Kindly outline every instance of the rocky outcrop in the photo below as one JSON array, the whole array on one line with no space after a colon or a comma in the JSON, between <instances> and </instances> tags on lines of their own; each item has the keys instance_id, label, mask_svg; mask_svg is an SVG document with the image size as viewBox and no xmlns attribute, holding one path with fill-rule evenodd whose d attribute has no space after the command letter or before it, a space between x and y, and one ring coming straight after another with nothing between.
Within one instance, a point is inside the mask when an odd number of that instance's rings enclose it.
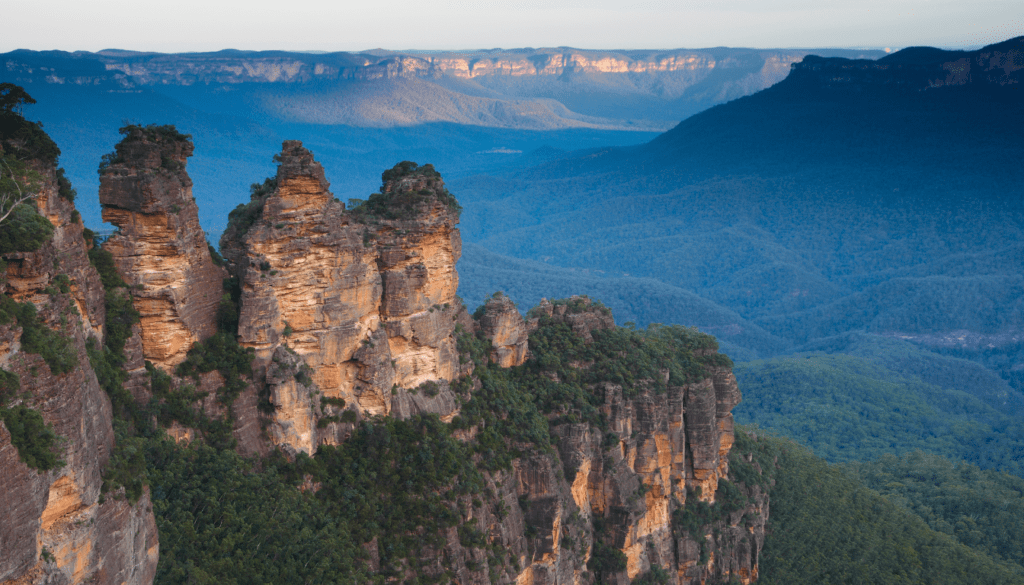
<instances>
[{"instance_id":1,"label":"rocky outcrop","mask_svg":"<svg viewBox=\"0 0 1024 585\"><path fill-rule=\"evenodd\" d=\"M238 342L254 352L253 377L230 403L219 400L228 375L202 369L192 381L172 376L163 390L131 377L126 387L138 401L191 386L200 398L192 407L211 419L231 416L240 452L265 455L268 441L293 456L347 440L365 417L433 414L453 422L463 404L502 375L513 376L486 390L494 408L533 398L515 384L555 387L594 367L597 357L548 368L529 361L529 334L552 331L560 341L595 353L616 325L609 309L583 296L539 304L525 321L509 298L497 294L471 318L455 295L460 247L457 205L434 168L405 162L384 173L380 192L350 210L334 198L321 166L299 141L284 142L276 177L253 191L252 202L233 213L222 247L240 287ZM673 585L755 580L769 507L761 486L738 483L730 474L730 454L734 441L731 411L741 398L735 379L712 339L694 332L685 345L686 375L661 371L632 385L604 378L556 390L567 395L582 391L589 414L555 408L548 415L552 449L508 438L507 467L483 465L488 450L470 451L483 481L449 509L461 519L423 549L409 567L462 582L531 585L613 582L622 585L657 570ZM0 325L0 364L21 376L28 399L67 441L64 466L39 474L23 464L4 425L0 436L0 487L14 496L0 504L0 512L15 520L0 530L0 545L17 553L0 560L0 581L149 583L154 576L158 547L147 493L134 506L114 492L100 504L100 471L112 450L111 408L88 365L84 339L103 320L88 313L97 303L83 244L64 256L86 260L79 270L85 283L67 282L63 288L33 270L65 261L49 245L11 265L11 289L38 304L44 321L71 336L79 365L66 374L51 375L42 358L19 351L17 330ZM186 233L196 208L185 206L189 185L182 165L192 145L167 129L131 127L103 174L104 212L122 228L108 245L144 319L125 347L125 368L145 371L144 358L170 369L195 342L213 333L222 283L198 232ZM466 442L487 431L468 408L451 433ZM207 431L173 422L167 432L179 441L199 440ZM456 329L473 345L470 355L458 355ZM380 556L375 540L363 544L372 569ZM70 308L84 307L80 327ZM523 416L515 407L495 416Z\"/></svg>"},{"instance_id":2,"label":"rocky outcrop","mask_svg":"<svg viewBox=\"0 0 1024 585\"><path fill-rule=\"evenodd\" d=\"M536 329L540 318L545 317L556 323L565 323L578 335L588 343L593 340L591 333L596 330L609 329L616 326L610 309L593 301L584 295L577 295L563 301L559 301L554 304L543 298L538 305L529 311L529 315L531 319L528 325L530 331Z\"/></svg>"},{"instance_id":3,"label":"rocky outcrop","mask_svg":"<svg viewBox=\"0 0 1024 585\"><path fill-rule=\"evenodd\" d=\"M734 442L731 410L741 399L735 378L712 348L694 350L706 373L706 378L659 391L649 388L629 397L620 385L606 382L590 390L605 397L600 410L609 430L603 431L588 423L556 423L551 430L558 437L556 457L531 454L515 461L516 493L523 511L528 554L515 581L529 584L586 582L598 570L601 581L625 584L657 568L667 572L669 583L681 585L727 582L734 577L744 584L756 580L759 553L763 546L768 508L767 496L759 485L748 486L729 480L729 454ZM531 330L564 323L582 338L592 340L594 332L615 326L608 309L581 296L553 303L545 301L529 312ZM725 513L709 513L694 534L686 530L678 517L700 507L714 511L730 506ZM624 570L608 571L609 559L620 552L625 560ZM717 494L728 493L733 501L716 503ZM480 313L480 330L487 330L482 324L486 309ZM575 367L590 368L586 362Z\"/></svg>"},{"instance_id":4,"label":"rocky outcrop","mask_svg":"<svg viewBox=\"0 0 1024 585\"><path fill-rule=\"evenodd\" d=\"M0 583L69 583L150 584L155 574L158 552L157 531L147 492L134 505L117 492L101 497L102 471L110 456L114 441L110 401L100 387L86 353L86 338L103 336L104 294L99 276L88 260L82 226L69 199L59 196L55 170L51 167L39 169L43 179L35 202L40 212L54 225L54 236L36 251L5 254L7 270L4 294L35 304L41 325L60 333L61 359L71 369L55 374L42 356L25 352L18 341L23 328L15 321L0 325L0 367L19 376L20 388L3 406L10 408L24 406L38 412L59 438L55 448L63 463L42 472L26 465L5 423L0 422L0 571Z\"/></svg>"},{"instance_id":5,"label":"rocky outcrop","mask_svg":"<svg viewBox=\"0 0 1024 585\"><path fill-rule=\"evenodd\" d=\"M483 305L479 321L479 326L484 337L490 340L492 347L490 354L490 361L502 367L510 367L520 365L525 362L528 356L528 333L526 324L513 301L503 294L496 294Z\"/></svg>"},{"instance_id":6,"label":"rocky outcrop","mask_svg":"<svg viewBox=\"0 0 1024 585\"><path fill-rule=\"evenodd\" d=\"M185 169L187 159L194 149L189 137L180 134L171 126L155 127L127 126L113 156L109 154L101 171L100 196L104 220L117 226L117 231L103 246L113 254L118 271L131 287L135 307L141 315L141 331L144 358L167 370L182 361L192 344L208 337L216 331L216 314L226 272L214 264L198 219L198 209L192 194L192 183Z\"/></svg>"},{"instance_id":7,"label":"rocky outcrop","mask_svg":"<svg viewBox=\"0 0 1024 585\"><path fill-rule=\"evenodd\" d=\"M430 168L407 164L386 173L381 192L353 211L333 197L321 166L299 141L286 141L283 147L276 179L245 208L238 210L222 241L222 249L242 287L239 332L239 343L255 349L259 370L267 367L283 346L299 355L308 367L312 386L294 387L290 383L274 385L277 399L271 436L290 448L309 452L322 442L337 442L347 431L305 397L311 390L347 407L357 417L389 414L398 406L398 414L408 415L426 411L451 417L457 404L444 381L454 379L458 364L453 333L457 311L463 310L455 295L459 281L454 266L461 252L457 213L439 175ZM439 400L424 400L416 388L433 383L425 392L442 394Z\"/></svg>"}]
</instances>

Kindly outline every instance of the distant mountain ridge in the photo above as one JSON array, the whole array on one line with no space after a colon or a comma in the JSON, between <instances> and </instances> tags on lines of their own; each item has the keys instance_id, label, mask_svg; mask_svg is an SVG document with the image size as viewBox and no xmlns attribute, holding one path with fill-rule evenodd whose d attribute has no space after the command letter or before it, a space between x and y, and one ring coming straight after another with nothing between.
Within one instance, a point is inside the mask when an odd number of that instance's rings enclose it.
<instances>
[{"instance_id":1,"label":"distant mountain ridge","mask_svg":"<svg viewBox=\"0 0 1024 585\"><path fill-rule=\"evenodd\" d=\"M267 113L295 122L380 127L389 127L441 121L463 124L526 129L582 128L665 130L680 119L719 103L758 91L785 78L791 64L813 52L831 56L878 58L883 51L715 49L651 51L599 51L568 48L543 48L462 52L410 53L383 51L314 54L279 51L222 51L210 53L165 54L110 50L97 52L15 51L4 55L5 79L29 87L37 83L103 87L110 91L134 91L140 88L190 88L193 93L221 92L253 94L251 102Z\"/></svg>"}]
</instances>

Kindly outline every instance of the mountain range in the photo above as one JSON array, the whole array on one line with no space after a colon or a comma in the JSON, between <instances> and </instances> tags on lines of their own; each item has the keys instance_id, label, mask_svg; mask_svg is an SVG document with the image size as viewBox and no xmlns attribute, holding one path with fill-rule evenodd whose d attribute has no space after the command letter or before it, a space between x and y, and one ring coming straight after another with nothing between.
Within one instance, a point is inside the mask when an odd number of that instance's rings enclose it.
<instances>
[{"instance_id":1,"label":"mountain range","mask_svg":"<svg viewBox=\"0 0 1024 585\"><path fill-rule=\"evenodd\" d=\"M737 419L782 429L837 461L849 457L836 448L864 431L870 402L893 395L920 402L930 414L953 414L996 433L978 443L954 432L962 447L948 449L927 438L934 424L904 416L881 424L884 449L854 440L853 457L926 447L949 457L1021 472L1019 418L1024 400L1024 247L1024 141L1024 37L968 52L912 47L877 60L805 57L785 80L761 92L710 108L643 145L585 150L522 169L451 181L465 206L466 271L476 276L462 284L470 305L497 288L526 304L536 301L545 282L606 299L612 309L641 325L660 321L689 323L714 332L733 358L751 362L737 371L749 398L737 411ZM922 441L890 441L897 427ZM894 409L907 414L916 408L909 403ZM899 392L881 388L897 380Z\"/></svg>"},{"instance_id":2,"label":"mountain range","mask_svg":"<svg viewBox=\"0 0 1024 585\"><path fill-rule=\"evenodd\" d=\"M198 148L193 166L203 225L214 236L222 230L227 212L246 198L249 183L262 181L274 168L265 155L286 139L303 139L345 181L336 181L335 190L342 198L365 198L376 185L380 169L402 160L428 160L452 178L543 160L552 154L592 147L641 143L706 107L766 88L786 76L789 64L812 52L808 50L719 49L611 52L562 48L481 51L461 53L399 53L384 51L318 54L273 51L167 54L103 51L98 53L18 50L3 55L0 80L25 86L40 102L25 111L31 118L41 120L64 151L67 174L85 196L79 206L89 225L100 226L95 162L118 141L117 130L126 122L172 124L195 137ZM881 51L824 50L821 54L871 58L885 55Z\"/></svg>"}]
</instances>

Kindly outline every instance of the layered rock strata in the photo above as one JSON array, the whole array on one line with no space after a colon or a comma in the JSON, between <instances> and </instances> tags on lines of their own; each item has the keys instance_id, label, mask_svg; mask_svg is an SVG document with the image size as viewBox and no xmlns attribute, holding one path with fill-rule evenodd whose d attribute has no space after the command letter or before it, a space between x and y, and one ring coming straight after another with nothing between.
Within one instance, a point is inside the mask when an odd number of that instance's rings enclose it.
<instances>
[{"instance_id":1,"label":"layered rock strata","mask_svg":"<svg viewBox=\"0 0 1024 585\"><path fill-rule=\"evenodd\" d=\"M129 126L113 157L101 171L99 196L104 220L117 226L118 230L103 246L113 254L119 272L131 287L134 304L141 316L142 345L144 358L168 371L183 360L193 344L216 332L216 314L226 272L214 264L198 218L198 209L192 194L192 182L185 169L187 158L192 155L193 146L188 137L177 133L172 127L147 127Z\"/></svg>"},{"instance_id":2,"label":"layered rock strata","mask_svg":"<svg viewBox=\"0 0 1024 585\"><path fill-rule=\"evenodd\" d=\"M684 585L729 581L733 577L746 584L756 579L758 556L763 544L768 497L756 486L738 486L748 498L748 504L715 525L708 525L703 539L679 532L672 524L672 514L694 496L713 505L719 481L729 476L728 456L734 441L731 410L741 399L737 384L729 368L709 365L707 379L680 386L669 386L663 394L646 389L630 399L624 396L622 387L608 382L593 390L603 392L605 402L600 408L618 444L610 448L599 430L587 424L564 424L551 428L558 437L559 461L566 472L564 481L544 458L531 458L518 461L519 498L527 500L527 519L543 537L531 562L517 579L517 583L579 583L598 542L622 551L626 558L626 571L603 578L624 584L657 566L669 572L670 582ZM562 305L544 301L530 312L532 328L540 317L568 325L584 339L592 339L594 331L615 326L609 310L577 296ZM706 359L716 353L712 350L699 350Z\"/></svg>"},{"instance_id":3,"label":"layered rock strata","mask_svg":"<svg viewBox=\"0 0 1024 585\"><path fill-rule=\"evenodd\" d=\"M519 585L546 585L603 582L625 585L657 569L663 570L669 584L678 585L755 581L768 513L768 497L759 485L744 485L731 478L730 493L742 495L743 503L708 517L694 534L687 531L675 517L690 506L716 510L720 483L729 480L729 455L734 442L731 411L741 396L729 367L719 366L713 349L695 350L696 357L704 363L706 378L657 391L650 388L627 394L621 385L605 382L588 389L604 398L599 408L608 430L586 423L552 423L556 453L525 450L513 463L512 470L486 473L488 498L469 507L463 522L473 522L485 533L488 545L508 552L506 562L460 543L457 535L452 535L428 558L419 559L422 566L444 571L436 559L445 559L459 583L515 583ZM531 330L564 324L583 339L593 340L597 331L615 327L610 311L584 297L575 297L565 302L543 302L529 312ZM492 342L490 357L501 347L493 342L495 315L509 317L513 304L497 296L478 311L471 326L481 338ZM621 567L612 560L619 554L624 561ZM474 430L459 435L470 441Z\"/></svg>"},{"instance_id":4,"label":"layered rock strata","mask_svg":"<svg viewBox=\"0 0 1024 585\"><path fill-rule=\"evenodd\" d=\"M471 357L457 355L457 327L486 341L489 367L529 366L528 334L541 328L561 324L588 344L616 325L609 310L585 297L538 305L525 322L511 300L497 294L471 319L456 296L460 247L457 205L432 167L403 163L384 173L381 191L351 210L334 198L321 166L299 141L283 144L277 176L254 191L252 201L234 214L221 246L240 287L238 341L255 351L254 381L229 408L217 402L214 390L224 381L216 371L204 374L196 386L207 395L200 407L210 416L233 416L240 451L262 454L265 438L292 455L346 440L361 418L378 415L405 417L428 412L450 421L481 383L474 375ZM712 349L696 349L705 377L675 386L666 370L658 384L628 389L606 380L585 389L600 399L601 426L551 418L554 451L523 449L507 470L484 473L486 495L472 496L459 508L463 523L475 521L489 544L508 552L500 558L463 541L456 526L419 563L452 573L460 583L579 584L600 580L624 585L660 567L673 585L755 580L769 504L760 487L728 482L733 433L731 410L741 398L734 377ZM142 128L122 142L103 179L105 214L122 229L109 245L143 315L138 338L130 340L125 354L135 369L145 357L169 370L195 342L213 333L222 274L213 266L197 225L186 234L195 215L183 166L192 145ZM12 474L21 527L9 538L24 550L5 574L39 580L60 570L71 581L91 578L143 583L156 563L152 516L120 499L98 505L98 471L68 460L73 473L55 472L31 485L29 474ZM75 406L99 421L78 424L91 440L68 431L75 445L86 445L99 461L110 455L109 402ZM695 533L683 530L673 516L693 506L714 506L722 485L743 495L744 503L708 520ZM76 343L83 364L85 331L102 320L89 315L89 286L74 283L82 300L69 291L46 318L57 324L60 308L74 302L86 308ZM23 298L49 300L30 283L50 281L30 269L48 262L24 256L12 285ZM9 442L0 431L0 466L16 459ZM91 371L79 369L88 390L81 400L100 392ZM274 406L260 426L256 412L259 396ZM196 430L175 426L168 431L179 440L194 440ZM0 330L0 346L17 353L13 332ZM471 441L480 428L462 428L455 435ZM23 379L39 359L16 366ZM594 559L623 558L622 566ZM364 544L373 565L374 542ZM110 553L91 561L92 549Z\"/></svg>"},{"instance_id":5,"label":"layered rock strata","mask_svg":"<svg viewBox=\"0 0 1024 585\"><path fill-rule=\"evenodd\" d=\"M349 210L331 194L322 167L298 141L286 141L278 158L280 165L271 191L256 195L246 210L249 220L238 216L222 238L222 248L242 286L238 341L256 351L258 369L266 368L283 346L299 355L309 368L310 384L275 383L272 398L275 408L272 435L290 449L313 452L319 443L340 441L350 429L343 420L356 416L435 412L445 417L453 416L457 404L446 383L455 377L458 364L454 338L455 316L462 308L455 295L459 281L454 266L461 253L457 211L451 205L442 180L430 167L400 166L388 172L380 193L356 210ZM311 394L320 393L336 405L345 404L354 414L325 414ZM423 393L415 390L427 383Z\"/></svg>"},{"instance_id":6,"label":"layered rock strata","mask_svg":"<svg viewBox=\"0 0 1024 585\"><path fill-rule=\"evenodd\" d=\"M497 294L482 305L479 326L483 335L491 342L490 361L502 367L510 367L520 365L525 362L528 356L528 332L526 324L513 301L503 294Z\"/></svg>"},{"instance_id":7,"label":"layered rock strata","mask_svg":"<svg viewBox=\"0 0 1024 585\"><path fill-rule=\"evenodd\" d=\"M159 550L155 522L147 491L135 505L125 500L123 494L109 493L101 499L102 471L110 456L114 441L110 401L97 382L86 352L86 338L92 336L102 339L104 318L104 294L98 273L89 263L83 229L71 202L59 196L54 167L38 169L43 178L35 205L54 226L54 236L37 251L7 254L6 285L0 280L0 291L18 300L33 302L43 325L61 333L76 364L66 373L54 374L41 356L24 352L19 343L22 329L16 322L0 325L0 366L20 377L18 394L7 401L6 407L26 406L38 412L59 437L57 449L63 464L44 472L29 467L21 458L7 426L0 420L0 539L0 583L36 584L55 583L149 584L154 578Z\"/></svg>"}]
</instances>

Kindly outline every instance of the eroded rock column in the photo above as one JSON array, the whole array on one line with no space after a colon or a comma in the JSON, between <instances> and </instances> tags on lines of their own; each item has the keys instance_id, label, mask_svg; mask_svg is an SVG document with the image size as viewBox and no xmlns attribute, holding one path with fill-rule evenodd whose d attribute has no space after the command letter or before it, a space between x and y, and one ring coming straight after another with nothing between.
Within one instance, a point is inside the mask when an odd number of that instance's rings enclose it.
<instances>
[{"instance_id":1,"label":"eroded rock column","mask_svg":"<svg viewBox=\"0 0 1024 585\"><path fill-rule=\"evenodd\" d=\"M239 342L256 350L258 360L267 365L281 346L301 357L310 370L311 385L278 384L281 396L273 395L275 425L271 435L298 450L312 452L320 442L339 442L352 427L345 427L361 416L434 412L450 417L458 406L446 385L456 374L458 362L454 341L455 313L462 308L455 297L458 281L454 266L461 252L456 213L441 196L450 197L433 168L408 166L387 172L380 193L356 210L347 210L331 193L322 167L299 141L284 142L277 175L253 191L251 203L236 210L220 244L242 286ZM322 394L330 408L316 406L318 401L296 393ZM414 389L428 382L432 383L419 392ZM308 427L313 422L311 432L295 432Z\"/></svg>"},{"instance_id":2,"label":"eroded rock column","mask_svg":"<svg viewBox=\"0 0 1024 585\"><path fill-rule=\"evenodd\" d=\"M183 360L191 345L216 333L216 314L226 272L214 264L198 219L198 209L192 195L192 182L184 168L193 151L191 140L169 126L129 127L101 172L99 196L104 220L117 226L118 230L104 245L113 254L118 271L131 287L134 305L140 314L144 358L168 371Z\"/></svg>"}]
</instances>

